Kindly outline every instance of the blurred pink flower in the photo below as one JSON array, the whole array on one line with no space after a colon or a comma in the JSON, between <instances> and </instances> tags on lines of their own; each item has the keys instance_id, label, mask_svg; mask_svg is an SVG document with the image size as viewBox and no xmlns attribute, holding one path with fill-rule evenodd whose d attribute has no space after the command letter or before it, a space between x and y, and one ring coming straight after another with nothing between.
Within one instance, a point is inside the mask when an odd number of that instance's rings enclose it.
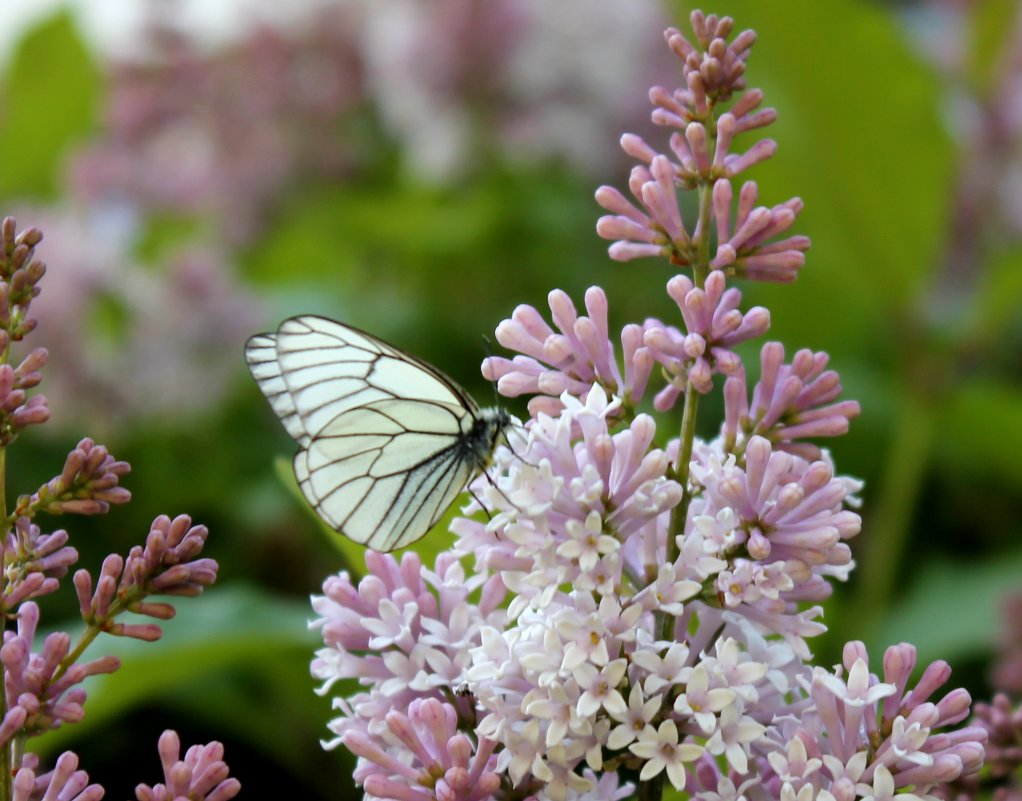
<instances>
[{"instance_id":1,"label":"blurred pink flower","mask_svg":"<svg viewBox=\"0 0 1022 801\"><path fill-rule=\"evenodd\" d=\"M52 209L33 214L47 232L42 252L50 266L47 287L35 303L49 350L47 384L59 426L99 421L109 427L172 417L179 422L209 411L226 394L237 374L237 354L257 321L261 305L250 291L242 287L222 253L199 246L173 254L159 265L141 265L131 254L132 225L112 216L91 216L79 211Z\"/></svg>"}]
</instances>

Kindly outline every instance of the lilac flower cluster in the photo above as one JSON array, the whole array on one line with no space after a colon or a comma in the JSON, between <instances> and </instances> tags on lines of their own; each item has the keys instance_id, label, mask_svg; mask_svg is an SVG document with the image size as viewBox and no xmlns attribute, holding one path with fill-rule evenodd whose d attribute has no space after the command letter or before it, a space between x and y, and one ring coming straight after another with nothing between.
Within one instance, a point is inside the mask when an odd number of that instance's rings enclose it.
<instances>
[{"instance_id":1,"label":"lilac flower cluster","mask_svg":"<svg viewBox=\"0 0 1022 801\"><path fill-rule=\"evenodd\" d=\"M1015 801L1022 797L1022 669L1022 625L1019 613L1022 608L1022 594L1015 592L1003 602L1001 638L996 659L989 679L995 691L990 702L976 702L973 709L972 725L984 731L987 735L985 764L982 772L964 775L954 782L940 789L939 796L948 801L970 801L974 799L991 797L997 801Z\"/></svg>"},{"instance_id":2,"label":"lilac flower cluster","mask_svg":"<svg viewBox=\"0 0 1022 801\"><path fill-rule=\"evenodd\" d=\"M358 678L359 693L335 700L334 740L359 756L355 776L369 798L394 799L660 799L666 783L702 801L875 801L927 799L980 769L989 732L982 725L959 725L969 716L970 696L962 689L944 689L951 671L943 661L928 665L913 685L916 651L907 643L889 648L876 666L860 642L849 643L834 671L811 665L810 640L824 631L821 604L854 567L849 542L860 530L856 480L838 475L828 453L809 439L844 434L859 404L840 400L841 383L824 354L800 349L789 362L777 341L761 346L759 379L751 388L738 344L764 336L771 320L766 308L743 309L734 278L793 281L803 261L808 239L788 234L802 202L755 208L756 186L748 181L734 199L730 179L774 153L768 139L734 153L736 138L775 119L758 90L746 90L745 65L755 37L749 30L732 37L732 20L692 13L695 44L669 28L666 42L682 63L682 88L652 90L653 122L673 129L666 155L632 135L621 140L625 151L640 159L629 184L635 202L604 186L596 200L613 214L598 223L616 259L657 256L690 270L666 282L680 319L632 323L611 335L607 296L596 287L586 292L584 316L560 290L549 295L552 325L535 309L522 305L496 329L499 342L519 355L487 359L482 370L506 396L530 395L530 418L496 454L494 468L471 488L487 515L457 517L450 527L458 539L430 571L416 556L366 555L366 577L333 576L313 603L325 641L312 666L325 694L342 678ZM694 435L701 397L721 389L725 414L719 436L705 442ZM659 412L681 406L679 434L673 437L639 407L648 395ZM689 228L681 217L678 191L697 191L700 222ZM467 575L461 560L474 559L475 574Z\"/></svg>"},{"instance_id":3,"label":"lilac flower cluster","mask_svg":"<svg viewBox=\"0 0 1022 801\"><path fill-rule=\"evenodd\" d=\"M185 516L156 518L144 547L133 547L126 560L117 554L108 555L95 582L88 569L79 569L72 578L80 600L84 629L77 637L55 630L37 642L41 611L34 599L54 593L78 557L64 529L45 533L36 521L40 514L102 514L130 499L130 492L119 483L131 468L87 437L69 453L60 473L33 492L20 495L12 505L6 501L6 450L27 426L47 421L49 411L44 396L25 392L40 385L46 349L33 349L12 369L12 349L37 327L29 313L46 266L33 255L43 235L34 227L17 235L14 219L6 217L0 227L0 389L8 400L0 404L0 519L5 527L0 543L3 572L0 603L6 619L16 621L16 630L4 630L0 656L6 694L0 712L0 796L7 798L72 798L86 801L103 797L103 787L90 783L73 752L61 754L52 772L40 772L38 759L25 749L27 739L83 718L86 694L80 685L89 676L116 672L120 660L106 655L83 662L84 650L102 633L152 641L163 634L158 624L125 624L116 619L126 611L164 621L176 613L172 604L147 600L154 595L196 595L215 581L218 567L214 560L199 557L208 532ZM211 743L177 763L178 738L168 731L160 743L170 789L139 789L139 801L183 797L223 801L236 795L241 785L228 778L220 744Z\"/></svg>"}]
</instances>

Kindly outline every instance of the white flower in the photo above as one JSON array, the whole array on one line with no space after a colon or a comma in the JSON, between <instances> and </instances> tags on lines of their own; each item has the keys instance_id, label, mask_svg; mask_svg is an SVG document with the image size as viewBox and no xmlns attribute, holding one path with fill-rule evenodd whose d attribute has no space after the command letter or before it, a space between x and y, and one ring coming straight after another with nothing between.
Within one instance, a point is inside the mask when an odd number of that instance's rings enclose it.
<instances>
[{"instance_id":1,"label":"white flower","mask_svg":"<svg viewBox=\"0 0 1022 801\"><path fill-rule=\"evenodd\" d=\"M736 516L733 509L729 507L725 507L717 512L716 516L706 515L696 515L692 520L695 530L701 534L703 539L702 546L705 552L713 556L719 556L728 552L740 541L739 536L740 532L736 531Z\"/></svg>"},{"instance_id":2,"label":"white flower","mask_svg":"<svg viewBox=\"0 0 1022 801\"><path fill-rule=\"evenodd\" d=\"M539 690L530 691L522 701L522 710L525 715L549 721L545 739L546 745L550 747L560 743L569 732L578 735L588 735L593 727L588 720L580 718L575 712L578 699L578 689L572 681L570 686L559 685L548 687L545 697ZM567 689L573 690L570 694Z\"/></svg>"},{"instance_id":3,"label":"white flower","mask_svg":"<svg viewBox=\"0 0 1022 801\"><path fill-rule=\"evenodd\" d=\"M683 643L675 643L670 645L664 657L660 657L657 648L661 643L651 643L643 647L638 647L631 655L631 662L648 672L643 684L643 689L646 695L652 695L681 681L681 675L687 662L689 654L689 648Z\"/></svg>"},{"instance_id":4,"label":"white flower","mask_svg":"<svg viewBox=\"0 0 1022 801\"><path fill-rule=\"evenodd\" d=\"M917 722L913 723L906 728L906 719L900 715L893 721L891 734L889 740L893 752L898 760L905 760L921 766L927 766L933 764L933 757L921 750L930 736L930 729Z\"/></svg>"},{"instance_id":5,"label":"white flower","mask_svg":"<svg viewBox=\"0 0 1022 801\"><path fill-rule=\"evenodd\" d=\"M720 776L718 779L716 792L710 791L704 791L694 794L699 801L746 801L745 790L750 787L759 783L759 778L754 776L742 782L737 788L729 776Z\"/></svg>"},{"instance_id":6,"label":"white flower","mask_svg":"<svg viewBox=\"0 0 1022 801\"><path fill-rule=\"evenodd\" d=\"M637 756L647 760L640 773L640 781L647 781L666 769L668 777L674 787L678 790L684 789L686 781L685 762L691 762L701 757L704 751L702 746L689 743L679 743L677 726L671 719L661 723L655 732L651 728L640 735L638 742L630 744L629 750Z\"/></svg>"},{"instance_id":7,"label":"white flower","mask_svg":"<svg viewBox=\"0 0 1022 801\"><path fill-rule=\"evenodd\" d=\"M847 684L837 677L831 674L824 673L819 676L825 686L847 705L855 707L871 706L880 700L897 692L897 688L893 684L877 682L872 685L868 667L862 658L857 658L848 675Z\"/></svg>"},{"instance_id":8,"label":"white flower","mask_svg":"<svg viewBox=\"0 0 1022 801\"><path fill-rule=\"evenodd\" d=\"M679 616L683 614L684 610L683 602L697 595L701 589L701 583L688 579L678 578L675 564L660 564L658 570L658 575L656 581L647 587L636 596L635 600L648 609L661 611L674 616Z\"/></svg>"},{"instance_id":9,"label":"white flower","mask_svg":"<svg viewBox=\"0 0 1022 801\"><path fill-rule=\"evenodd\" d=\"M792 785L786 782L781 788L780 801L835 801L834 797L829 791L822 789L817 792L816 788L810 783L803 784L796 793Z\"/></svg>"},{"instance_id":10,"label":"white flower","mask_svg":"<svg viewBox=\"0 0 1022 801\"><path fill-rule=\"evenodd\" d=\"M823 763L819 758L808 758L805 744L802 738L796 735L791 737L785 753L777 752L772 752L767 755L767 759L773 771L782 781L799 783L811 781L813 775L819 770Z\"/></svg>"},{"instance_id":11,"label":"white flower","mask_svg":"<svg viewBox=\"0 0 1022 801\"><path fill-rule=\"evenodd\" d=\"M737 706L733 704L722 709L718 728L706 744L707 752L716 755L724 754L734 770L740 774L745 774L748 769L748 746L762 736L766 727L747 716L739 714Z\"/></svg>"},{"instance_id":12,"label":"white flower","mask_svg":"<svg viewBox=\"0 0 1022 801\"><path fill-rule=\"evenodd\" d=\"M627 666L627 659L616 659L605 666L598 672L592 664L584 663L575 668L573 674L578 684L584 691L578 701L577 712L580 717L593 717L602 706L611 715L623 715L627 708L624 699L617 687L624 676Z\"/></svg>"},{"instance_id":13,"label":"white flower","mask_svg":"<svg viewBox=\"0 0 1022 801\"><path fill-rule=\"evenodd\" d=\"M381 598L378 605L378 618L363 617L360 624L372 635L368 642L369 649L377 651L393 646L409 651L415 643L416 639L411 630L411 626L419 616L419 606L412 601L399 608L390 598Z\"/></svg>"},{"instance_id":14,"label":"white flower","mask_svg":"<svg viewBox=\"0 0 1022 801\"><path fill-rule=\"evenodd\" d=\"M640 734L651 728L650 721L660 711L663 695L657 695L647 700L644 699L640 685L634 683L629 694L628 708L624 714L612 715L622 722L611 731L606 744L610 750L620 750L637 738Z\"/></svg>"},{"instance_id":15,"label":"white flower","mask_svg":"<svg viewBox=\"0 0 1022 801\"><path fill-rule=\"evenodd\" d=\"M676 699L674 709L678 714L693 717L700 729L707 734L713 732L717 725L716 714L734 701L736 694L732 689L723 688L708 689L709 676L705 666L701 663L692 670L686 683L685 692Z\"/></svg>"},{"instance_id":16,"label":"white flower","mask_svg":"<svg viewBox=\"0 0 1022 801\"><path fill-rule=\"evenodd\" d=\"M576 562L580 570L589 571L593 569L600 558L617 550L621 545L615 537L603 533L603 521L599 512L591 511L587 516L584 524L576 520L568 520L564 526L569 538L558 546L556 552L559 557Z\"/></svg>"},{"instance_id":17,"label":"white flower","mask_svg":"<svg viewBox=\"0 0 1022 801\"><path fill-rule=\"evenodd\" d=\"M868 783L857 784L856 789L863 801L892 801L895 797L895 783L892 775L886 766L880 764L874 769L872 786ZM897 798L901 801L919 801L919 796L909 793L898 793Z\"/></svg>"}]
</instances>

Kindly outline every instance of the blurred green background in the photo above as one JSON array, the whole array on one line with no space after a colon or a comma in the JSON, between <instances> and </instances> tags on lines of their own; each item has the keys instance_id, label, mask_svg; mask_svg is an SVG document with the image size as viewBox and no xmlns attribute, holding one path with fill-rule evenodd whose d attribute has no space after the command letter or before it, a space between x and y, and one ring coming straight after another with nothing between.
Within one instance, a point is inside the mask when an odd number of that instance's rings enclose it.
<instances>
[{"instance_id":1,"label":"blurred green background","mask_svg":"<svg viewBox=\"0 0 1022 801\"><path fill-rule=\"evenodd\" d=\"M85 3L34 14L7 30L0 98L0 193L3 212L45 231L39 254L48 264L33 343L52 351L43 386L55 417L12 447L9 494L28 492L59 470L64 455L82 435L93 436L132 464L132 503L100 519L62 519L89 570L143 539L153 516L186 512L210 527L209 554L221 562L220 582L199 599L183 601L158 644L102 642L93 648L122 654L125 667L110 680L91 685L86 721L45 738L44 749L73 748L111 797L128 797L136 782L160 780L155 740L164 727L177 728L186 744L219 738L249 797L353 798L346 755L321 750L330 702L313 694L309 595L356 553L330 539L289 492L274 461L294 450L245 371L241 351L246 337L296 313L318 312L368 329L439 365L484 402L493 395L477 369L493 330L521 302L545 309L546 293L559 286L577 300L595 283L609 292L612 328L653 315L674 322L678 312L662 289L670 275L659 263L612 264L595 232L597 185L625 185L629 164L615 144L626 129L665 141L647 122L646 87L678 79L661 34L666 23L686 29L689 4L673 2L336 0L283 17L263 6L214 21L191 15L199 3L142 4L149 13L96 20ZM781 116L769 132L780 152L750 174L769 205L798 194L807 205L795 228L814 240L806 268L793 286L742 285L745 302L772 309L772 334L790 349L826 350L864 414L832 449L839 471L865 479L864 531L852 544L860 568L827 607L828 635L816 645L820 664L836 663L845 640L862 638L875 651L904 639L920 647L920 662L943 657L977 697L988 694L987 667L999 639L1001 599L1022 586L1022 24L1015 1L889 4L848 0L776 4L723 0L703 10L730 14L759 33L747 74ZM75 617L74 599L63 593L42 603L50 626ZM720 425L718 401L700 409L704 436ZM443 535L431 535L423 549L441 548Z\"/></svg>"}]
</instances>

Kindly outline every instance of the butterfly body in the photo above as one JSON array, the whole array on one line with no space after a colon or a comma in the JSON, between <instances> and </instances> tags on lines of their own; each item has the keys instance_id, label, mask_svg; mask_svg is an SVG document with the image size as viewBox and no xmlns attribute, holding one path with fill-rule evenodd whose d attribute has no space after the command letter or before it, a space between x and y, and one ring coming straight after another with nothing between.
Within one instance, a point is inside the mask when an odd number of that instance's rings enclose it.
<instances>
[{"instance_id":1,"label":"butterfly body","mask_svg":"<svg viewBox=\"0 0 1022 801\"><path fill-rule=\"evenodd\" d=\"M384 552L405 546L423 536L440 518L474 476L485 470L511 418L504 409L481 409L462 388L436 368L367 333L325 318L308 315L286 319L274 333L256 335L246 344L246 358L253 376L287 431L300 446L292 462L301 491L320 517L337 531L355 541Z\"/></svg>"}]
</instances>

